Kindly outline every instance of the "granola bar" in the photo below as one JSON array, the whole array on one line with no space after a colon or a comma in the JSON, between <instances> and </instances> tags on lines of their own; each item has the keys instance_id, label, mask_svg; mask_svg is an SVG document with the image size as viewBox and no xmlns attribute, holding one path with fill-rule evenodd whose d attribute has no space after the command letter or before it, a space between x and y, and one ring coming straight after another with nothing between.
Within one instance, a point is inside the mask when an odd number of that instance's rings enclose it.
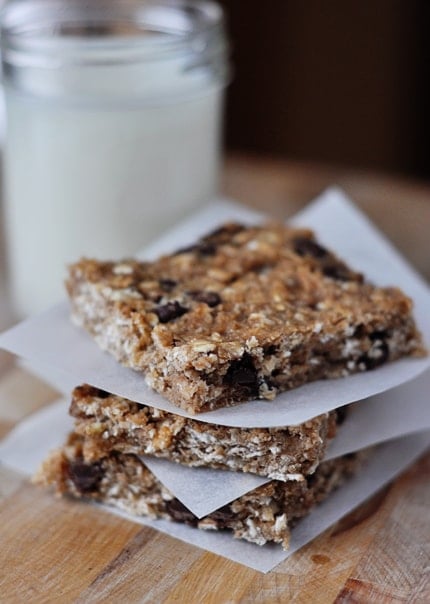
<instances>
[{"instance_id":1,"label":"granola bar","mask_svg":"<svg viewBox=\"0 0 430 604\"><path fill-rule=\"evenodd\" d=\"M205 423L166 412L119 397L87 385L75 387L69 412L75 419L75 432L83 437L82 452L85 462L92 462L114 451L139 455L151 455L194 467L201 466L247 472L280 480L304 480L304 476L312 473L323 458L328 442L335 436L337 424L342 420L345 412L337 411L319 416L297 426L277 428L240 429Z\"/></svg>"},{"instance_id":2,"label":"granola bar","mask_svg":"<svg viewBox=\"0 0 430 604\"><path fill-rule=\"evenodd\" d=\"M378 288L364 281L363 277L318 243L310 230L288 228L282 224L248 227L237 224L227 224L189 247L150 263L133 261L107 262L85 259L71 266L67 286L71 301L74 321L92 334L102 349L109 351L122 364L144 373L147 383L177 406L194 413L221 407L256 398L273 399L276 394L314 380L339 377L372 369L403 356L424 354L423 345L412 316L412 301L396 287Z\"/></svg>"},{"instance_id":3,"label":"granola bar","mask_svg":"<svg viewBox=\"0 0 430 604\"><path fill-rule=\"evenodd\" d=\"M121 509L133 515L169 519L203 529L232 531L234 537L262 545L268 542L281 543L284 549L288 548L291 527L317 504L323 500L348 477L357 471L363 459L363 453L351 454L339 459L322 463L313 475L301 482L293 481L283 482L274 480L253 490L200 520L195 516L158 481L137 456L113 452L97 461L86 463L83 458L82 437L73 433L64 448L51 454L35 477L34 482L43 485L55 485L57 493L70 495L77 498L101 502Z\"/></svg>"}]
</instances>

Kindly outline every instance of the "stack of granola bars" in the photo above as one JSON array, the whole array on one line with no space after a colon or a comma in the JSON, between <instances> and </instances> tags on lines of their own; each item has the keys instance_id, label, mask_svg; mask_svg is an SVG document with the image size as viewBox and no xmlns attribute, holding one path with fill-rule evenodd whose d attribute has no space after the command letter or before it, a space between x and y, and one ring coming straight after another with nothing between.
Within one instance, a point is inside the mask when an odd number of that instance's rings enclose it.
<instances>
[{"instance_id":1,"label":"stack of granola bars","mask_svg":"<svg viewBox=\"0 0 430 604\"><path fill-rule=\"evenodd\" d=\"M329 461L323 461L326 448L349 409L343 407L294 426L239 428L200 421L198 414L260 398L275 406L277 394L316 380L368 371L401 357L425 354L413 317L411 300L397 288L376 288L315 240L313 232L277 224L249 227L234 223L225 225L186 248L151 263L128 260L117 262L81 261L71 267L67 285L76 324L86 329L100 345L122 364L142 373L149 385L179 409L177 415L85 385L75 388L70 409L76 425L66 444L47 459L37 476L37 482L56 485L58 492L107 503L137 515L168 518L204 529L229 529L235 536L261 545L272 540L287 549L291 526L358 469L365 453L352 454ZM182 465L253 473L271 480L203 518L197 518L151 473L140 457L144 455L160 457Z\"/></svg>"}]
</instances>

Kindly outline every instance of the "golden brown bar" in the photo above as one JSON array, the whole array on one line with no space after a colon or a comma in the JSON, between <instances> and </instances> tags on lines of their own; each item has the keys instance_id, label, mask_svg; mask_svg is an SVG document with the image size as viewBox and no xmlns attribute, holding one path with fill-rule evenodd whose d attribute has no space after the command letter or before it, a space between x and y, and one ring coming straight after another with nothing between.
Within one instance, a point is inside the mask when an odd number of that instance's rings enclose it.
<instances>
[{"instance_id":1,"label":"golden brown bar","mask_svg":"<svg viewBox=\"0 0 430 604\"><path fill-rule=\"evenodd\" d=\"M241 429L206 423L197 420L186 418L133 402L84 384L73 391L70 413L75 419L75 431L83 437L82 449L85 461L94 461L113 451L143 455L151 455L193 467L200 466L253 473L279 480L304 480L304 476L312 473L323 458L328 444L335 435L338 424L346 410L323 414L300 425L278 428Z\"/></svg>"},{"instance_id":2,"label":"golden brown bar","mask_svg":"<svg viewBox=\"0 0 430 604\"><path fill-rule=\"evenodd\" d=\"M424 354L421 338L414 323L411 300L396 287L380 288L372 285L316 241L311 231L292 229L280 224L251 227L235 224L227 224L201 239L194 245L151 263L133 261L109 262L83 260L71 266L68 287L75 322L91 333L100 346L125 365L143 373L148 384L178 406L195 413L256 398L273 399L278 393L317 379L336 378L373 369L387 362L406 356Z\"/></svg>"}]
</instances>

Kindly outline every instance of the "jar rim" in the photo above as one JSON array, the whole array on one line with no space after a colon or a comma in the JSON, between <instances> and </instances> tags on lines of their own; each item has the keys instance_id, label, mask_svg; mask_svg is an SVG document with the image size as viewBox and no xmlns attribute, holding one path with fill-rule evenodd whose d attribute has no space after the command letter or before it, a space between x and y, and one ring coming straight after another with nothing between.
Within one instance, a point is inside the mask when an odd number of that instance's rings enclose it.
<instances>
[{"instance_id":1,"label":"jar rim","mask_svg":"<svg viewBox=\"0 0 430 604\"><path fill-rule=\"evenodd\" d=\"M218 52L224 50L224 13L219 4L210 0L123 0L75 0L71 3L64 0L39 0L33 3L26 0L15 0L4 7L1 13L0 35L3 63L19 66L57 67L66 64L79 64L116 63L133 60L154 60L183 52Z\"/></svg>"}]
</instances>

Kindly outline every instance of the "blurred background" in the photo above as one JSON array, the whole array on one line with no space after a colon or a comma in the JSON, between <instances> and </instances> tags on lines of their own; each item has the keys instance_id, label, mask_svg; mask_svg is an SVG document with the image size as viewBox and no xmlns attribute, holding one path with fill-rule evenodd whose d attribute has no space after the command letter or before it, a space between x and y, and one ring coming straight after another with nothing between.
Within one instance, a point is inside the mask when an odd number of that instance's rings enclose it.
<instances>
[{"instance_id":1,"label":"blurred background","mask_svg":"<svg viewBox=\"0 0 430 604\"><path fill-rule=\"evenodd\" d=\"M240 151L368 169L426 178L430 178L430 161L428 146L430 132L428 79L430 52L429 24L430 4L427 0L364 0L357 2L350 0L306 0L272 0L265 2L258 0L220 0L227 14L235 76L228 92L225 138L228 150Z\"/></svg>"}]
</instances>

